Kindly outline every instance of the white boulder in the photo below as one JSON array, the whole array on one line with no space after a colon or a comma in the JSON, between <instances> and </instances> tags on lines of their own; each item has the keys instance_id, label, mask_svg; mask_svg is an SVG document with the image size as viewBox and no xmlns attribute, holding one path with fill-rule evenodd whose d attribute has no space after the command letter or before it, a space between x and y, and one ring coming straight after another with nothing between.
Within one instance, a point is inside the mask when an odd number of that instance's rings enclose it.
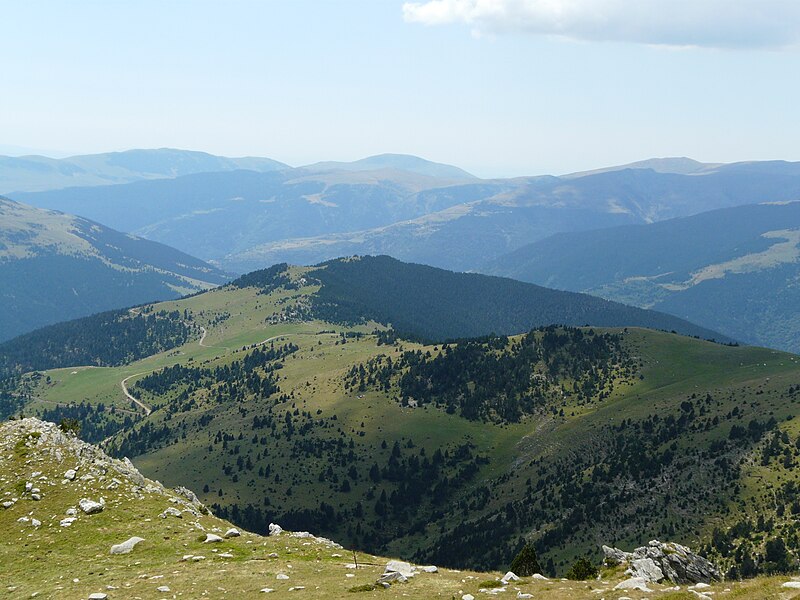
<instances>
[{"instance_id":1,"label":"white boulder","mask_svg":"<svg viewBox=\"0 0 800 600\"><path fill-rule=\"evenodd\" d=\"M137 545L145 540L142 537L134 536L119 544L113 545L110 550L110 554L127 554L131 552L134 548Z\"/></svg>"},{"instance_id":2,"label":"white boulder","mask_svg":"<svg viewBox=\"0 0 800 600\"><path fill-rule=\"evenodd\" d=\"M79 502L79 507L81 511L88 515L95 514L103 511L104 507L104 503L102 497L100 502L95 501L87 498L82 498Z\"/></svg>"}]
</instances>

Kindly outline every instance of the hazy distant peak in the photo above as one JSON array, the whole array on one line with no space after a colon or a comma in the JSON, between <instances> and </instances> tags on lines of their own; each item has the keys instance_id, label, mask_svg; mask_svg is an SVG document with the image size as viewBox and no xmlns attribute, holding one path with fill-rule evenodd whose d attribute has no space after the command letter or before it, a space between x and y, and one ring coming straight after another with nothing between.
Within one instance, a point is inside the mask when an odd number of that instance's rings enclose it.
<instances>
[{"instance_id":1,"label":"hazy distant peak","mask_svg":"<svg viewBox=\"0 0 800 600\"><path fill-rule=\"evenodd\" d=\"M234 158L217 156L203 152L166 148L153 149L135 149L118 152L72 156L64 159L56 159L40 156L6 157L0 155L0 193L49 190L70 187L81 187L127 183L147 179L160 179L207 172L226 172L244 169L259 172L267 172L289 169L288 165L268 158L250 157Z\"/></svg>"},{"instance_id":2,"label":"hazy distant peak","mask_svg":"<svg viewBox=\"0 0 800 600\"><path fill-rule=\"evenodd\" d=\"M336 170L359 171L368 171L388 169L406 171L439 178L476 180L475 176L455 166L434 162L412 155L387 153L367 157L362 159L350 162L332 161L325 161L308 165L304 168L317 171Z\"/></svg>"},{"instance_id":3,"label":"hazy distant peak","mask_svg":"<svg viewBox=\"0 0 800 600\"><path fill-rule=\"evenodd\" d=\"M627 164L602 168L593 170L573 173L563 176L566 178L572 178L630 169L648 169L660 173L666 173L686 175L700 174L709 172L719 167L723 163L703 163L687 157L664 157L660 158L652 158Z\"/></svg>"}]
</instances>

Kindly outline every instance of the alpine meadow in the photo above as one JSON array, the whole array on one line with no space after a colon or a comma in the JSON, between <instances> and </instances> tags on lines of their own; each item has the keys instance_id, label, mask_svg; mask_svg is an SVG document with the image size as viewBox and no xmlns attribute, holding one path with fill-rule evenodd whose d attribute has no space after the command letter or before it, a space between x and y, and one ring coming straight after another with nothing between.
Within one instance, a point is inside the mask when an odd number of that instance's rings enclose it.
<instances>
[{"instance_id":1,"label":"alpine meadow","mask_svg":"<svg viewBox=\"0 0 800 600\"><path fill-rule=\"evenodd\" d=\"M800 600L800 172L799 135L800 10L790 0L616 0L402 0L272 3L237 1L75 3L31 1L7 9L6 53L0 58L6 93L0 96L0 591L7 597L90 600L266 598L341 598L612 600Z\"/></svg>"}]
</instances>

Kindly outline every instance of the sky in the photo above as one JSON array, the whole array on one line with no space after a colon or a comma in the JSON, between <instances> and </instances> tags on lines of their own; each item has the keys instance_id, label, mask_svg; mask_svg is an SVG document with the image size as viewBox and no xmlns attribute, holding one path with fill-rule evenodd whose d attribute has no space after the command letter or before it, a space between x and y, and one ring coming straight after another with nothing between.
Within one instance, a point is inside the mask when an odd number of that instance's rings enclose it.
<instances>
[{"instance_id":1,"label":"sky","mask_svg":"<svg viewBox=\"0 0 800 600\"><path fill-rule=\"evenodd\" d=\"M795 0L356 0L183 0L47 0L27 0L3 5L3 51L0 55L0 152L17 155L31 150L57 156L138 148L177 147L230 156L267 156L296 166L323 160L350 160L385 152L409 153L456 165L484 177L567 173L653 157L688 156L706 162L777 159L800 160L800 3Z\"/></svg>"}]
</instances>

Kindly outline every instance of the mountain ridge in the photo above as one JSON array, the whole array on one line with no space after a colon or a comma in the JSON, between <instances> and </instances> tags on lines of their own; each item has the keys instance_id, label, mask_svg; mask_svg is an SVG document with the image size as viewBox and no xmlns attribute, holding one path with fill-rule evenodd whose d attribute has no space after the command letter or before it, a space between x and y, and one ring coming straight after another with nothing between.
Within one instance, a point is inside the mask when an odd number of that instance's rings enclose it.
<instances>
[{"instance_id":1,"label":"mountain ridge","mask_svg":"<svg viewBox=\"0 0 800 600\"><path fill-rule=\"evenodd\" d=\"M742 340L796 351L800 350L800 332L796 327L800 298L796 294L796 282L800 274L800 202L783 202L733 207L647 225L633 225L578 234L562 233L526 246L486 264L482 270L571 291L581 291L641 306L651 307L710 325Z\"/></svg>"},{"instance_id":2,"label":"mountain ridge","mask_svg":"<svg viewBox=\"0 0 800 600\"><path fill-rule=\"evenodd\" d=\"M108 309L177 297L221 284L229 280L228 275L207 263L164 245L116 231L89 220L55 211L37 209L0 196L0 277L4 310L0 318L0 340L6 340L38 327Z\"/></svg>"}]
</instances>

